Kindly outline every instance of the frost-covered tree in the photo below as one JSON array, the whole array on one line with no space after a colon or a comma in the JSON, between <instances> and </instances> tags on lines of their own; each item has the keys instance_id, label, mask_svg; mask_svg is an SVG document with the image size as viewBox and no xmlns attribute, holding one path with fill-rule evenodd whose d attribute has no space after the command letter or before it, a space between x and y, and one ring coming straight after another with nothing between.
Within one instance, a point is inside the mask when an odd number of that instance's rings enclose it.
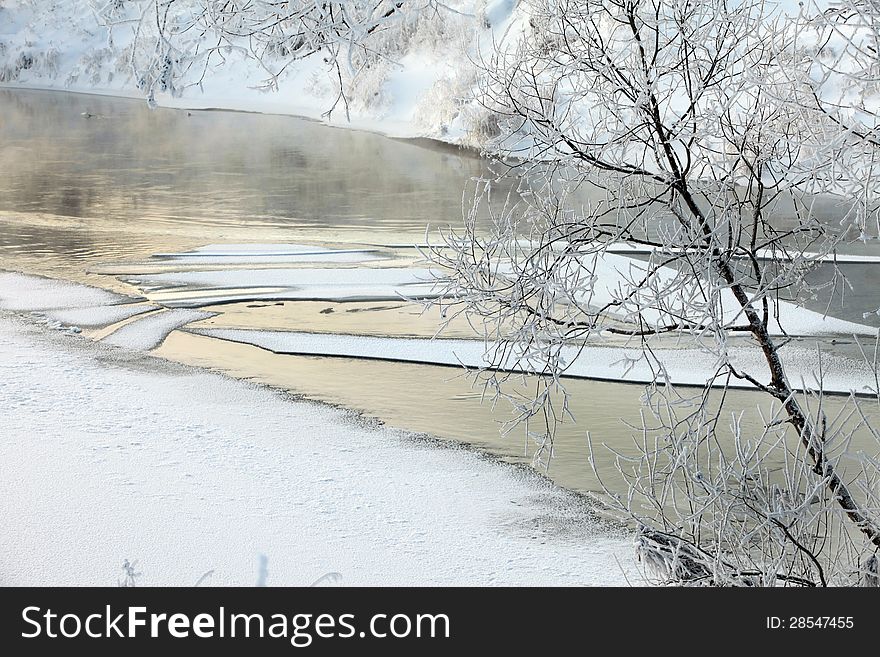
<instances>
[{"instance_id":1,"label":"frost-covered tree","mask_svg":"<svg viewBox=\"0 0 880 657\"><path fill-rule=\"evenodd\" d=\"M451 272L443 300L447 317L464 314L486 334L488 366L478 374L496 396L510 398L536 441L538 458L551 454L553 433L569 411L563 376L585 346L613 344L631 349L619 373L635 367L654 372L644 397L643 426L635 428L639 454L618 459L629 493L607 490L610 504L640 526L639 555L667 580L687 583L820 585L876 579L876 553L880 547L877 436L857 398L832 414L822 384L822 355L814 359L818 382L792 380L787 364L789 338L803 332L800 303L817 292L806 277L818 267L832 267L837 248L852 236L868 238L864 229L876 216L877 181L870 144L815 102L817 44L805 47L803 23L758 0L522 0L518 20L482 63L481 103L496 119L497 135L487 151L524 180L519 201L493 199L491 180L477 194L464 231L450 234L428 256ZM686 389L671 382L666 370L682 354L699 353L713 364L703 389ZM740 410L728 403L730 386L746 386L764 395L762 430L744 430ZM517 369L535 392L526 396L511 387ZM494 222L487 234L479 219L481 206L488 207ZM870 441L858 459L848 447L856 437ZM642 253L644 260L620 256L621 248Z\"/></svg>"},{"instance_id":2,"label":"frost-covered tree","mask_svg":"<svg viewBox=\"0 0 880 657\"><path fill-rule=\"evenodd\" d=\"M323 70L332 75L335 97L328 105L327 116L340 106L348 113L347 88L370 74L370 69L378 67L395 51L394 47L422 16L445 11L445 6L432 0L358 0L336 1L300 0L88 0L100 24L114 30L134 30L128 58L137 84L152 103L158 93L180 94L187 87L201 85L210 70L227 66L230 61L243 60L255 62L266 74L259 87L269 90L277 89L281 78L297 63L320 56Z\"/></svg>"},{"instance_id":3,"label":"frost-covered tree","mask_svg":"<svg viewBox=\"0 0 880 657\"><path fill-rule=\"evenodd\" d=\"M880 98L880 3L876 0L835 0L814 2L803 8L795 23L790 57L805 64L810 82L810 91L802 100L806 114L818 114L822 120L809 123L807 128L824 127L829 123L848 137L848 143L867 152L870 158L840 158L837 163L839 167L856 166L853 170L838 171L834 178L848 178L870 182L875 179L874 160L880 148L880 117L877 112ZM862 188L855 184L850 191L856 200L869 206L863 211L857 228L861 239L880 234L880 228L870 207L873 199L869 183Z\"/></svg>"}]
</instances>

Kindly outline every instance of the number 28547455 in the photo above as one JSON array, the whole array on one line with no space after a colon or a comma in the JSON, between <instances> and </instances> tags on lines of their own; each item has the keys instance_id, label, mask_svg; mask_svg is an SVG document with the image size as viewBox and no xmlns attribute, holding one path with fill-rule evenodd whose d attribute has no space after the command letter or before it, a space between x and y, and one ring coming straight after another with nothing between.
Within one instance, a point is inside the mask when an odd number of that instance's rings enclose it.
<instances>
[{"instance_id":1,"label":"number 28547455","mask_svg":"<svg viewBox=\"0 0 880 657\"><path fill-rule=\"evenodd\" d=\"M768 616L766 619L766 627L769 629L850 629L854 627L854 618L850 616L796 616L786 617Z\"/></svg>"}]
</instances>

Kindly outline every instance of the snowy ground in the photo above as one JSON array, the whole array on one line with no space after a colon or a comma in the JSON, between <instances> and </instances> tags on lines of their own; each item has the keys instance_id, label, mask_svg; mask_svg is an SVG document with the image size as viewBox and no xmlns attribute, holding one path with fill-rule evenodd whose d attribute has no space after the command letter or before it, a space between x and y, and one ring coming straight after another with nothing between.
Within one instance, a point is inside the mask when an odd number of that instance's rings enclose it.
<instances>
[{"instance_id":1,"label":"snowy ground","mask_svg":"<svg viewBox=\"0 0 880 657\"><path fill-rule=\"evenodd\" d=\"M257 581L260 555L267 555L270 585L307 585L328 572L340 572L344 583L354 585L624 584L620 562L634 581L632 550L625 539L607 534L594 523L584 502L525 470L497 463L460 449L444 448L389 429L369 427L343 411L285 398L269 390L168 364L150 357L37 327L7 314L0 319L0 394L5 410L0 416L0 585L114 585L123 559L139 559L143 585L190 585L210 569L209 584L250 585Z\"/></svg>"},{"instance_id":2,"label":"snowy ground","mask_svg":"<svg viewBox=\"0 0 880 657\"><path fill-rule=\"evenodd\" d=\"M639 580L627 540L599 526L585 501L529 471L389 429L370 427L352 413L290 399L266 389L168 363L145 354L175 327L206 317L201 311L154 309L142 300L62 281L5 273L0 278L0 397L5 411L0 418L0 585L99 585L115 583L123 559L139 559L145 585L192 584L207 570L212 584L256 583L261 554L269 559L269 584L305 585L332 571L348 584L430 585L435 584L620 584ZM121 322L114 332L90 332L63 323L59 318L77 319L89 327Z\"/></svg>"}]
</instances>

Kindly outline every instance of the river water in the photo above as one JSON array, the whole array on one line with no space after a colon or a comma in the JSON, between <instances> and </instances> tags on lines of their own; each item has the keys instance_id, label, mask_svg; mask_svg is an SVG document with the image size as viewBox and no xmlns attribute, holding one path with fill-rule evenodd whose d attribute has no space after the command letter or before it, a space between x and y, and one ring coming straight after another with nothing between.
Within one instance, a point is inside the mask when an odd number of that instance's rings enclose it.
<instances>
[{"instance_id":1,"label":"river water","mask_svg":"<svg viewBox=\"0 0 880 657\"><path fill-rule=\"evenodd\" d=\"M145 262L155 253L179 252L210 244L255 242L339 245L378 245L388 261L400 266L410 265L415 255L407 245L424 242L427 226L457 225L473 178L494 176L487 161L467 151L334 128L291 117L216 111L151 110L141 101L75 94L0 89L0 267L79 281L130 294L138 291L117 276L132 262ZM512 418L509 408L481 402L482 390L456 368L331 357L283 356L252 347L175 330L157 351L159 356L209 368L352 409L397 427L475 446L508 461L529 463L533 449L521 429L502 435L500 428ZM588 461L587 435L624 453L633 452L633 431L626 424L639 422L644 386L579 380L568 382L574 421L561 427L548 475L562 485L581 491L596 491L599 485ZM402 303L334 303L305 301L281 304L236 304L214 308L227 326L401 336L431 336L439 318ZM833 315L877 324L876 316L863 321L863 314L878 307L878 266L854 264L848 272L857 289ZM758 431L760 419L754 408L762 399L753 392L731 392L726 402L731 409L746 409L743 428ZM599 456L599 470L612 485L617 481L611 456ZM498 184L503 194L515 184L504 179ZM453 335L467 335L467 328L453 327ZM856 253L874 253L871 244Z\"/></svg>"}]
</instances>

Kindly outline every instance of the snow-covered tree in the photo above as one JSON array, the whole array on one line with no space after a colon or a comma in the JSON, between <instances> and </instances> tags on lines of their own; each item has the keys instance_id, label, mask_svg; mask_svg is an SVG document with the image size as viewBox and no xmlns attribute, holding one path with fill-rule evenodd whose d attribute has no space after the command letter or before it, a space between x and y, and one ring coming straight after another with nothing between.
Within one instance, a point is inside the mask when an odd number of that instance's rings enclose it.
<instances>
[{"instance_id":1,"label":"snow-covered tree","mask_svg":"<svg viewBox=\"0 0 880 657\"><path fill-rule=\"evenodd\" d=\"M819 383L792 380L786 363L790 336L803 333L801 302L816 293L806 276L819 266L832 267L837 248L851 237L868 238L864 228L876 214L877 181L870 144L815 102L818 49L805 47L803 22L759 0L522 0L518 20L482 63L481 103L495 118L499 130L487 151L522 176L521 199L493 199L491 180L478 191L464 232L448 234L428 257L451 271L443 301L447 318L463 313L487 335L490 366L479 374L495 395L510 398L537 443L537 457L549 457L555 428L569 413L563 375L587 345L624 345L632 355L619 369L647 368L655 374L644 396L644 425L637 428L638 457L620 457L619 467L630 487L627 495L608 490L610 503L640 525L640 555L665 578L681 582L760 585L853 582L859 568L876 571L875 553L880 548L877 437L856 397L832 415L822 387L821 356L815 357ZM713 363L704 388L689 390L673 384L666 370L683 354L699 352ZM726 392L732 384L747 386L768 398L760 431L747 431ZM524 396L510 385L516 369L529 371L534 394ZM869 437L873 446L857 460L847 447L855 435ZM486 206L494 220L488 234L478 218ZM642 261L615 252L626 248L645 254ZM757 358L742 362L742 348Z\"/></svg>"},{"instance_id":2,"label":"snow-covered tree","mask_svg":"<svg viewBox=\"0 0 880 657\"><path fill-rule=\"evenodd\" d=\"M392 47L422 16L444 10L433 0L358 0L336 1L304 0L246 0L88 0L100 24L112 30L129 29L135 32L130 48L129 59L138 86L152 103L158 93L180 94L188 87L200 85L213 68L222 68L231 60L245 60L257 63L265 74L260 86L268 90L277 89L280 79L297 63L320 56L323 69L332 76L335 94L326 111L328 115L341 106L347 114L349 102L346 91L353 82L369 76L370 69L379 66L396 50Z\"/></svg>"}]
</instances>

